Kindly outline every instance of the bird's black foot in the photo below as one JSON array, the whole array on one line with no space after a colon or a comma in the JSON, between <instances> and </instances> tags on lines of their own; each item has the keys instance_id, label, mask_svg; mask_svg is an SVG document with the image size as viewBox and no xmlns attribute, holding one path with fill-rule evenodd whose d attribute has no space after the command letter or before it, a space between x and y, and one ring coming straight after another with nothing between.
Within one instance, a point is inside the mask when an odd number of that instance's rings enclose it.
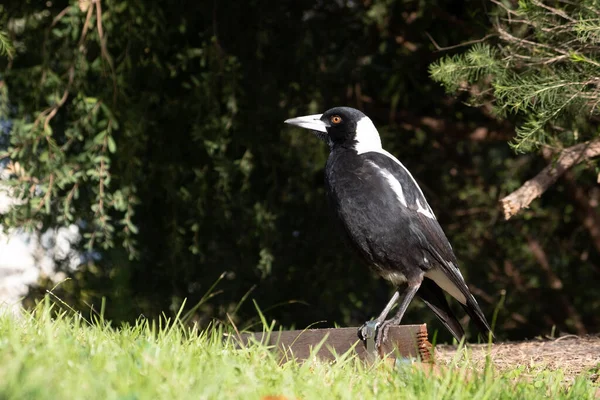
<instances>
[{"instance_id":1,"label":"bird's black foot","mask_svg":"<svg viewBox=\"0 0 600 400\"><path fill-rule=\"evenodd\" d=\"M380 324L377 320L371 320L373 321L368 321L363 324L358 330L358 338L363 341L367 341L369 339L375 339L377 334L378 328Z\"/></svg>"},{"instance_id":2,"label":"bird's black foot","mask_svg":"<svg viewBox=\"0 0 600 400\"><path fill-rule=\"evenodd\" d=\"M378 326L375 342L377 348L380 348L383 343L387 340L388 336L389 328L394 325L396 325L395 321L391 320L386 320Z\"/></svg>"},{"instance_id":3,"label":"bird's black foot","mask_svg":"<svg viewBox=\"0 0 600 400\"><path fill-rule=\"evenodd\" d=\"M364 323L358 330L358 336L360 340L365 341L369 339L374 339L375 344L376 348L380 348L383 343L387 340L389 327L395 325L395 321L391 320L387 320L381 323L376 320L372 320Z\"/></svg>"}]
</instances>

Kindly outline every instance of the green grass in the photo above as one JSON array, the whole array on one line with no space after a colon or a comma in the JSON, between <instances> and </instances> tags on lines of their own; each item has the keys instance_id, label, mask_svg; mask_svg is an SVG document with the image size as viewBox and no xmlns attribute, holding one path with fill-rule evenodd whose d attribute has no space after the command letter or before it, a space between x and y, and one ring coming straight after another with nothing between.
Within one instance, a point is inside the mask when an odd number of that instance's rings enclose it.
<instances>
[{"instance_id":1,"label":"green grass","mask_svg":"<svg viewBox=\"0 0 600 400\"><path fill-rule=\"evenodd\" d=\"M548 372L532 380L521 378L518 368L502 375L488 368L484 371L474 370L464 361L433 378L412 366L394 367L381 363L368 368L348 355L331 364L314 361L301 364L290 362L280 365L277 357L263 346L256 344L244 349L238 349L220 340L222 330L216 327L204 333L184 326L176 320L154 323L142 320L134 325L116 329L101 321L90 323L80 316L56 312L48 300L21 319L5 316L0 317L0 399L259 399L263 396L284 396L290 399L387 399L493 399L592 398L596 388L583 377L576 380L573 385L565 386L560 372Z\"/></svg>"}]
</instances>

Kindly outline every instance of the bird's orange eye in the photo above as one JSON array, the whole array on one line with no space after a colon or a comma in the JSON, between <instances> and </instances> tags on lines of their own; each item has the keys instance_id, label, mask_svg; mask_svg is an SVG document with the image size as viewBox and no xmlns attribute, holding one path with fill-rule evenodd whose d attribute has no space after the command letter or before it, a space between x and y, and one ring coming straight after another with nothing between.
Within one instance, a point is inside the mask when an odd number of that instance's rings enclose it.
<instances>
[{"instance_id":1,"label":"bird's orange eye","mask_svg":"<svg viewBox=\"0 0 600 400\"><path fill-rule=\"evenodd\" d=\"M337 115L330 117L331 122L335 124L339 124L342 120L343 119L339 116Z\"/></svg>"}]
</instances>

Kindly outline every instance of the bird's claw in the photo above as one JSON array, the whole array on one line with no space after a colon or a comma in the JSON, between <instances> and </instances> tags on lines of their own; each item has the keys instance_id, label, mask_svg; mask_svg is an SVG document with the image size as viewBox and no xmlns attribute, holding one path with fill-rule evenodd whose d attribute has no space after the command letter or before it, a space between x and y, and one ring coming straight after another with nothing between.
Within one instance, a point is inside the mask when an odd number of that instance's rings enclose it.
<instances>
[{"instance_id":1,"label":"bird's claw","mask_svg":"<svg viewBox=\"0 0 600 400\"><path fill-rule=\"evenodd\" d=\"M377 320L371 320L373 321L368 321L363 324L358 330L358 336L360 340L365 341L371 339L375 339L377 334L378 328L380 324Z\"/></svg>"},{"instance_id":2,"label":"bird's claw","mask_svg":"<svg viewBox=\"0 0 600 400\"><path fill-rule=\"evenodd\" d=\"M385 321L381 323L375 320L364 323L358 330L358 335L359 339L365 342L369 340L374 340L375 347L379 349L383 343L387 340L389 328L391 324L390 321Z\"/></svg>"},{"instance_id":3,"label":"bird's claw","mask_svg":"<svg viewBox=\"0 0 600 400\"><path fill-rule=\"evenodd\" d=\"M379 349L383 343L387 341L389 329L392 324L391 321L387 320L389 321L385 321L379 325L377 330L375 342L377 348Z\"/></svg>"}]
</instances>

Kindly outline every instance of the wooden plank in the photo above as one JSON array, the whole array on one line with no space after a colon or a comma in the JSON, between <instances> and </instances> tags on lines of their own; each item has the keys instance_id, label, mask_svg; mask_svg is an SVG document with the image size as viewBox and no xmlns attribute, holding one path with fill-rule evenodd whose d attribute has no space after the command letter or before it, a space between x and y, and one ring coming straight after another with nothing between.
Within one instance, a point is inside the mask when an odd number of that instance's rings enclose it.
<instances>
[{"instance_id":1,"label":"wooden plank","mask_svg":"<svg viewBox=\"0 0 600 400\"><path fill-rule=\"evenodd\" d=\"M368 361L373 360L378 354L368 350L374 348L372 340L367 350L367 344L357 338L357 327L349 328L321 329L294 330L290 331L277 331L266 333L243 333L237 338L240 345L246 345L254 340L266 345L273 346L279 351L283 362L294 358L300 361L305 360L310 356L312 350L325 340L316 355L323 360L333 360L336 355L344 354L354 346L354 350L360 359ZM432 362L432 348L428 340L426 323L420 325L403 325L390 327L387 340L382 345L378 353L381 358L385 356L394 360L397 354L403 358L417 358L425 362Z\"/></svg>"}]
</instances>

